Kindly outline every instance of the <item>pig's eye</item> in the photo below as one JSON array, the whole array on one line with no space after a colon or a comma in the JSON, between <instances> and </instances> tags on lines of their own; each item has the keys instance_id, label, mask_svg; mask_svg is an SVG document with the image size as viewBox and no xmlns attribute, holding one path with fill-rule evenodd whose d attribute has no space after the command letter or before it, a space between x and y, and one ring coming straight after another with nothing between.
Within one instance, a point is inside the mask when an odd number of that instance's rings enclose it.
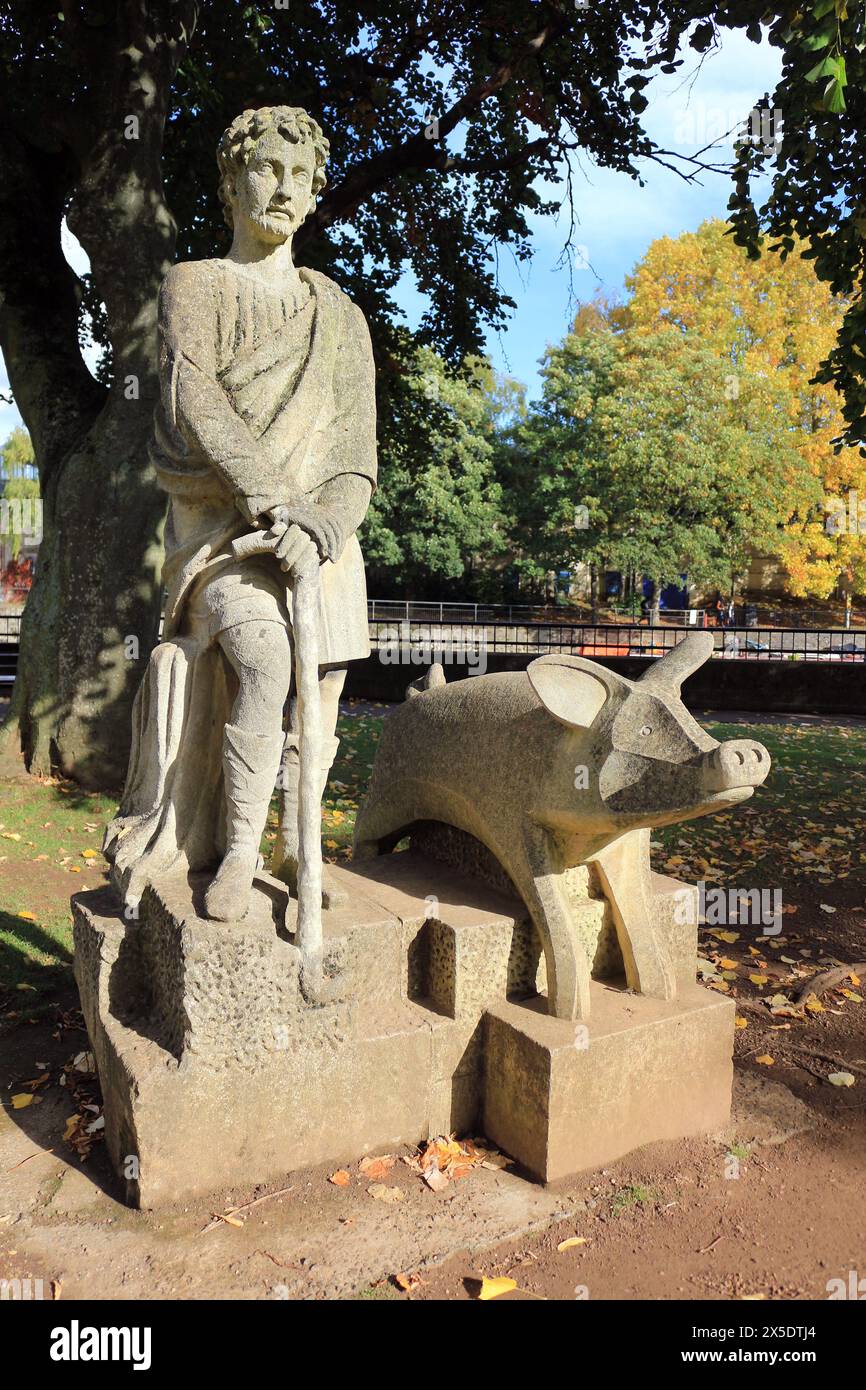
<instances>
[{"instance_id":1,"label":"pig's eye","mask_svg":"<svg viewBox=\"0 0 866 1390\"><path fill-rule=\"evenodd\" d=\"M640 730L640 736L645 737L649 736L652 732L652 727L648 725L643 725Z\"/></svg>"}]
</instances>

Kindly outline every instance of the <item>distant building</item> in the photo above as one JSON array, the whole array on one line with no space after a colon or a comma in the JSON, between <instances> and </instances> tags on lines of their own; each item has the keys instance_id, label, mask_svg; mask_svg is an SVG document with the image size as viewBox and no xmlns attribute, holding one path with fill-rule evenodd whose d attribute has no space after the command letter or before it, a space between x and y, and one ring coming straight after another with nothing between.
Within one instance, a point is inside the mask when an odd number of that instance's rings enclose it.
<instances>
[{"instance_id":1,"label":"distant building","mask_svg":"<svg viewBox=\"0 0 866 1390\"><path fill-rule=\"evenodd\" d=\"M42 498L10 498L6 497L8 478L0 476L0 610L14 611L23 607L29 592L35 570L42 533Z\"/></svg>"}]
</instances>

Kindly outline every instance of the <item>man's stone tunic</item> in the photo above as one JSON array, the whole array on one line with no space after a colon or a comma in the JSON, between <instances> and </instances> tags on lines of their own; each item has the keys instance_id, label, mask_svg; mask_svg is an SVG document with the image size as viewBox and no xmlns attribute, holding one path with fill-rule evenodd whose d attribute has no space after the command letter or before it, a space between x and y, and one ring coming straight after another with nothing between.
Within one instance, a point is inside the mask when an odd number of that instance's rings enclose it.
<instances>
[{"instance_id":1,"label":"man's stone tunic","mask_svg":"<svg viewBox=\"0 0 866 1390\"><path fill-rule=\"evenodd\" d=\"M325 275L301 269L301 293L288 295L233 264L217 260L178 265L166 277L160 299L160 374L163 387L151 454L161 486L170 494L164 581L168 590L164 634L189 633L210 640L232 623L252 618L289 622L291 602L287 579L272 556L235 561L230 542L252 529L238 509L237 500L252 514L298 498L327 502L344 474L362 475L375 487L376 471L374 368L368 329L361 311ZM320 568L320 663L333 664L369 655L365 576L359 543L353 533L336 564L326 560Z\"/></svg>"}]
</instances>

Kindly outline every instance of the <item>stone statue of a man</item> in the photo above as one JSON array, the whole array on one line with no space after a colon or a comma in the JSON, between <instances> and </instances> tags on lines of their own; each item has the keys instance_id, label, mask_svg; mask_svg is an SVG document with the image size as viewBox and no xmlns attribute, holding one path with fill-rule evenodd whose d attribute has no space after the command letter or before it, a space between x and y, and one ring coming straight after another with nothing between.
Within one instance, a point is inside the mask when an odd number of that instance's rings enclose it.
<instances>
[{"instance_id":1,"label":"stone statue of a man","mask_svg":"<svg viewBox=\"0 0 866 1390\"><path fill-rule=\"evenodd\" d=\"M294 266L291 242L324 184L328 144L315 120L297 107L248 110L234 120L219 142L220 195L234 240L225 258L176 265L164 280L160 298L160 397L152 453L159 483L169 495L164 580L167 591L163 640L153 654L135 706L132 756L121 810L105 839L115 881L128 901L137 899L146 882L179 867L219 867L204 897L206 913L219 920L236 920L246 913L271 794L278 779L283 799L273 869L293 885L297 874L298 736L294 706L283 728L293 663L292 576L315 555L319 563L319 656L322 738L319 767L323 789L338 745L334 732L347 661L369 654L364 569L355 531L365 515L376 478L374 370L368 329L360 309L324 275Z\"/></svg>"}]
</instances>

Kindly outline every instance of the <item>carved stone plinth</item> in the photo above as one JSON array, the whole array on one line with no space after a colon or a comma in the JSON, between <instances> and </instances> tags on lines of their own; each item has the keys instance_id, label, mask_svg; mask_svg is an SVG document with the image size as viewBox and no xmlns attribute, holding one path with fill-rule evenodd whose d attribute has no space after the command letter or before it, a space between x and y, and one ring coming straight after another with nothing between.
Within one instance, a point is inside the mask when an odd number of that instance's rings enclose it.
<instances>
[{"instance_id":1,"label":"carved stone plinth","mask_svg":"<svg viewBox=\"0 0 866 1390\"><path fill-rule=\"evenodd\" d=\"M496 1004L486 1012L484 1092L482 1130L506 1152L516 1155L532 1175L550 1182L612 1161L646 1143L721 1130L730 1116L734 1002L695 984L682 989L674 1002L638 996L592 982L592 1015L584 1031L540 1011L538 1001Z\"/></svg>"},{"instance_id":2,"label":"carved stone plinth","mask_svg":"<svg viewBox=\"0 0 866 1390\"><path fill-rule=\"evenodd\" d=\"M107 889L74 898L76 978L103 1089L108 1150L131 1204L153 1207L222 1187L272 1181L298 1167L341 1162L441 1133L485 1131L534 1175L546 1181L613 1157L652 1138L693 1133L722 1124L730 1101L733 1006L693 984L694 947L684 939L677 971L685 987L680 1000L667 1004L626 993L613 975L594 986L599 1001L587 1026L546 1017L544 961L535 929L517 899L412 850L336 871L350 904L325 914L326 972L331 980L332 1002L311 1008L298 991L298 953L293 941L295 904L276 880L258 877L253 910L241 924L214 923L199 916L206 879L176 877L142 894L137 921L124 921ZM584 914L604 935L606 905L592 899ZM609 971L617 968L610 951L598 952Z\"/></svg>"}]
</instances>

